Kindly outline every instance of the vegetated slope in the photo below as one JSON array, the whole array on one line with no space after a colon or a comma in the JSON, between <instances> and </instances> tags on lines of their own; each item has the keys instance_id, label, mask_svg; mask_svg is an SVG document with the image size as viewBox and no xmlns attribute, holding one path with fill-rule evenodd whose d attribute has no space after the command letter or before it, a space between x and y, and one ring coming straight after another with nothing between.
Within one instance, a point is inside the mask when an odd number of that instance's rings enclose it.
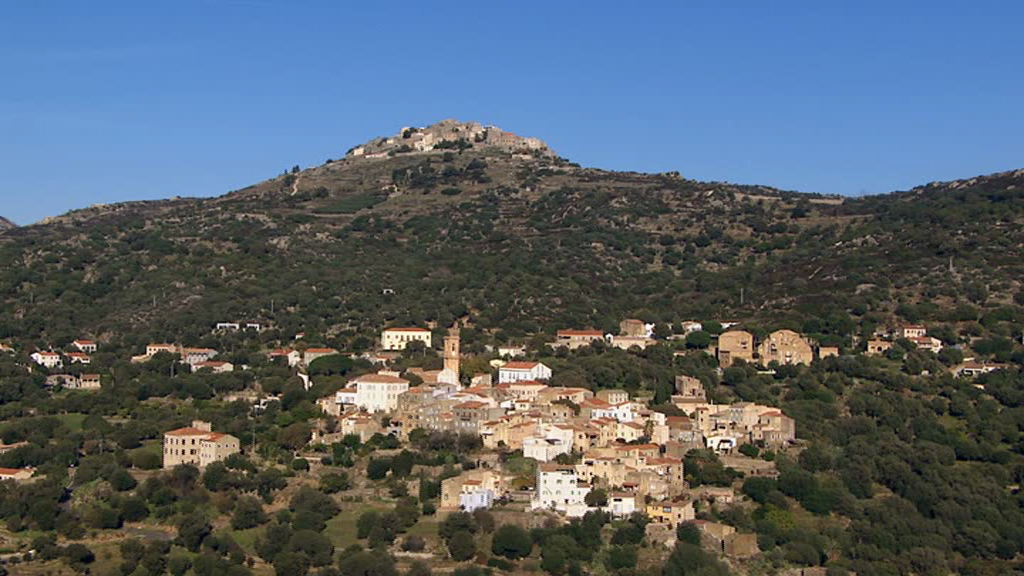
<instances>
[{"instance_id":1,"label":"vegetated slope","mask_svg":"<svg viewBox=\"0 0 1024 576\"><path fill-rule=\"evenodd\" d=\"M1006 302L1020 289L1022 232L1021 171L925 187L903 193L854 199L785 192L765 187L691 181L674 174L619 173L581 167L555 157L470 148L458 151L395 155L380 159L349 158L285 175L212 200L182 199L94 207L0 234L0 257L8 264L0 273L0 334L33 335L49 341L76 335L83 329L99 336L134 330L140 337L181 338L202 334L216 321L246 318L293 330L317 331L344 337L370 335L386 323L448 322L465 316L504 339L564 326L612 329L623 316L640 316L657 322L712 317L795 324L839 312L885 319L900 305L901 313L928 316L959 305Z\"/></svg>"},{"instance_id":2,"label":"vegetated slope","mask_svg":"<svg viewBox=\"0 0 1024 576\"><path fill-rule=\"evenodd\" d=\"M18 227L15 223L3 217L0 217L0 231L1 231Z\"/></svg>"}]
</instances>

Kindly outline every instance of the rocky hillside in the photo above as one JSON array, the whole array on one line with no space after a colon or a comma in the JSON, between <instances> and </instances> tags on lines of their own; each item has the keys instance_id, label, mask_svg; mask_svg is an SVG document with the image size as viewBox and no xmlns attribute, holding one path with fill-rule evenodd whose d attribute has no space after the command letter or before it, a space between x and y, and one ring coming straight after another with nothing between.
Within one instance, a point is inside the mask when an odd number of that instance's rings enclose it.
<instances>
[{"instance_id":1,"label":"rocky hillside","mask_svg":"<svg viewBox=\"0 0 1024 576\"><path fill-rule=\"evenodd\" d=\"M3 217L0 217L0 231L18 227L15 223Z\"/></svg>"},{"instance_id":2,"label":"rocky hillside","mask_svg":"<svg viewBox=\"0 0 1024 576\"><path fill-rule=\"evenodd\" d=\"M935 183L906 192L856 199L788 192L767 187L691 181L678 174L621 173L581 167L555 155L540 140L492 137L505 131L451 121L357 146L343 159L296 171L214 199L180 199L93 207L0 234L0 260L17 264L0 269L0 335L30 335L45 341L77 336L81 326L102 337L133 329L139 338L179 338L206 333L217 320L251 319L292 331L321 332L344 344L368 337L386 322L445 324L458 316L472 320L486 340L516 339L558 327L614 327L622 316L639 316L659 323L710 317L743 319L754 325L820 326L820 338L842 340L839 318L882 323L896 318L925 320L953 313L976 320L1013 301L1024 275L1024 172L1013 172L949 183Z\"/></svg>"}]
</instances>

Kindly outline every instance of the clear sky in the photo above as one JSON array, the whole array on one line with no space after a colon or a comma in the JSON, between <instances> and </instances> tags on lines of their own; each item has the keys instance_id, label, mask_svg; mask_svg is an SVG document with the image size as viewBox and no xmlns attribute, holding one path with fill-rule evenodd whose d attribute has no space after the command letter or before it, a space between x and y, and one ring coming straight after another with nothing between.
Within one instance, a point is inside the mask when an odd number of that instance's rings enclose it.
<instances>
[{"instance_id":1,"label":"clear sky","mask_svg":"<svg viewBox=\"0 0 1024 576\"><path fill-rule=\"evenodd\" d=\"M850 194L886 192L924 183L1024 167L1024 40L1024 1L775 1L571 2L541 1L354 2L285 0L178 0L171 2L53 0L5 3L0 20L0 214L22 224L95 203L180 196L216 196L275 175L294 165L315 166L370 138L446 118L479 121L545 140L560 154L587 166L636 171L679 171L688 178L764 184L795 190Z\"/></svg>"}]
</instances>

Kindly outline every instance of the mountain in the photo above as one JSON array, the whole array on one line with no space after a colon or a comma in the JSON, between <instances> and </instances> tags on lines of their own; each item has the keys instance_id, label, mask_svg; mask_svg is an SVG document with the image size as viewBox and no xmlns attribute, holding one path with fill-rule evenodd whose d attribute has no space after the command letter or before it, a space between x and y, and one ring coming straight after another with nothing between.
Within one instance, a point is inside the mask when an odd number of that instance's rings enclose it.
<instances>
[{"instance_id":1,"label":"mountain","mask_svg":"<svg viewBox=\"0 0 1024 576\"><path fill-rule=\"evenodd\" d=\"M21 334L54 341L82 331L110 335L132 332L159 339L197 337L219 320L249 319L292 331L320 332L344 347L366 342L386 322L446 324L463 317L481 329L479 340L516 339L562 327L596 327L612 331L623 316L665 323L694 318L739 319L751 325L811 327L825 339L837 338L847 322L946 319L952 315L975 320L1011 301L1021 291L1024 202L1024 171L926 185L906 192L859 198L790 192L762 186L688 180L677 173L647 174L584 168L558 156L545 143L474 123L444 122L353 147L345 157L307 170L295 170L211 200L187 198L97 206L0 233L1 259L21 264L0 270L0 335Z\"/></svg>"},{"instance_id":2,"label":"mountain","mask_svg":"<svg viewBox=\"0 0 1024 576\"><path fill-rule=\"evenodd\" d=\"M15 223L1 216L0 217L0 231L1 231L18 227Z\"/></svg>"}]
</instances>

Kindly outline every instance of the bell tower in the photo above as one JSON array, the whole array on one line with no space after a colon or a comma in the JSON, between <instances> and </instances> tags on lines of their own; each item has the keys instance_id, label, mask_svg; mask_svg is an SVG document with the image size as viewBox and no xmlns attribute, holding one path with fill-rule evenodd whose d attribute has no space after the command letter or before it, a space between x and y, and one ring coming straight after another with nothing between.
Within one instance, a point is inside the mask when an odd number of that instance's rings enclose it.
<instances>
[{"instance_id":1,"label":"bell tower","mask_svg":"<svg viewBox=\"0 0 1024 576\"><path fill-rule=\"evenodd\" d=\"M457 324L449 329L447 335L444 339L443 362L443 366L444 370L451 370L454 374L457 380L460 373L460 331Z\"/></svg>"}]
</instances>

